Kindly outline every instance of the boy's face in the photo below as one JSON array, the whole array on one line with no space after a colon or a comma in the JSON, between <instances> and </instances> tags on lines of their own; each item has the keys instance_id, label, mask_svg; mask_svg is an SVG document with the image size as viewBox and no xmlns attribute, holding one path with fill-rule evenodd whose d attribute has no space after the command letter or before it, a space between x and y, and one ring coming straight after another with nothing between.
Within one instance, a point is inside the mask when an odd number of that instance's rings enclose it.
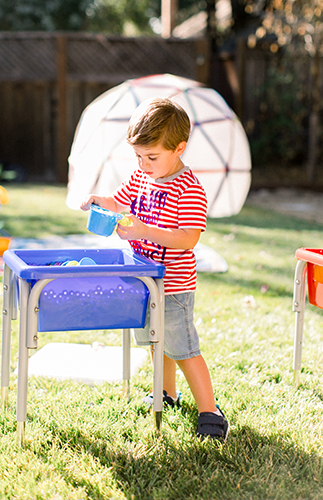
<instances>
[{"instance_id":1,"label":"boy's face","mask_svg":"<svg viewBox=\"0 0 323 500\"><path fill-rule=\"evenodd\" d=\"M139 168L143 171L150 177L153 179L168 177L179 171L183 166L180 156L185 152L186 142L182 141L177 147L175 151L166 150L161 144L150 146L143 146L137 145L133 146L138 162Z\"/></svg>"}]
</instances>

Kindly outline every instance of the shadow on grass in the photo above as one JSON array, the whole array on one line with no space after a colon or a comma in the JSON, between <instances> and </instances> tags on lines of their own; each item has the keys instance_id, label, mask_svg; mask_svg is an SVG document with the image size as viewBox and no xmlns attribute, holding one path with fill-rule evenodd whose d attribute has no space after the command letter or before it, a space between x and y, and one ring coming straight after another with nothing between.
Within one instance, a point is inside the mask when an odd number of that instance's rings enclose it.
<instances>
[{"instance_id":1,"label":"shadow on grass","mask_svg":"<svg viewBox=\"0 0 323 500\"><path fill-rule=\"evenodd\" d=\"M252 206L245 205L239 214L228 218L208 219L208 226L213 228L215 231L222 224L228 225L227 224L247 226L256 228L271 229L280 229L306 231L322 231L323 225L316 222L311 222L291 216Z\"/></svg>"},{"instance_id":2,"label":"shadow on grass","mask_svg":"<svg viewBox=\"0 0 323 500\"><path fill-rule=\"evenodd\" d=\"M323 224L312 223L253 207L245 206L239 214L230 218L214 219L208 219L207 229L210 237L214 233L215 237L210 246L224 255L225 259L231 258L231 263L228 259L229 269L235 267L237 271L226 273L199 273L199 280L212 286L219 283L241 289L241 293L258 293L264 284L269 286L265 295L275 297L288 297L292 299L293 291L293 281L296 263L293 259L297 248L304 245L304 236L299 236L303 230L307 233L305 246L318 247L323 244L322 232ZM217 240L226 237L232 230L233 238L224 245L222 240L220 246ZM205 235L205 243L210 245L210 241ZM248 275L244 272L247 268L250 271ZM257 230L249 231L249 227ZM311 237L310 231L314 231ZM250 258L252 254L254 261Z\"/></svg>"},{"instance_id":3,"label":"shadow on grass","mask_svg":"<svg viewBox=\"0 0 323 500\"><path fill-rule=\"evenodd\" d=\"M202 443L194 437L197 417L194 411L189 415L188 411L177 418L189 417L184 435L178 435L178 440L169 430L169 422L166 416L161 437L147 437L148 445L135 438L132 425L126 422L120 435L113 437L113 432L106 436L98 433L90 439L78 431L72 436L69 430L55 426L52 432L62 445L77 453L89 455L111 474L125 498L131 500L150 500L155 499L180 500L184 499L209 500L219 498L223 499L292 500L308 500L321 498L323 483L323 458L315 453L302 451L280 428L275 434L271 429L265 437L249 426L233 428L225 445L208 439ZM82 479L67 468L62 473L66 483L74 487L84 487L89 499L106 499L99 484L88 474L86 478Z\"/></svg>"},{"instance_id":4,"label":"shadow on grass","mask_svg":"<svg viewBox=\"0 0 323 500\"><path fill-rule=\"evenodd\" d=\"M204 283L213 286L216 291L216 285L222 284L232 288L233 293L236 287L238 292L250 294L251 293L260 294L261 287L266 283L266 278L262 276L262 280L248 279L244 279L238 275L228 274L220 274L204 273L199 275L200 287ZM270 287L266 293L266 297L277 297L275 298L289 297L292 301L293 293L292 287L293 283L293 274L291 273L290 275L286 273L286 277L290 279L291 286L290 287L290 291L286 290L286 286L284 285L275 284L271 282ZM284 274L282 268L277 268L277 272L280 272L280 277Z\"/></svg>"}]
</instances>

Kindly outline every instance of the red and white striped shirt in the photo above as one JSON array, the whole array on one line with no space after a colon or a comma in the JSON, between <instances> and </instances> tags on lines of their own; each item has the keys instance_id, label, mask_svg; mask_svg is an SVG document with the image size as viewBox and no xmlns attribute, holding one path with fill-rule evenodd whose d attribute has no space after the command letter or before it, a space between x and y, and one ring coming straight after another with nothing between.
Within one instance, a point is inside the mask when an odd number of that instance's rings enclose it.
<instances>
[{"instance_id":1,"label":"red and white striped shirt","mask_svg":"<svg viewBox=\"0 0 323 500\"><path fill-rule=\"evenodd\" d=\"M113 194L114 200L119 204L130 208L130 212L147 225L165 228L198 229L205 231L206 227L207 201L205 192L201 184L188 167L184 167L175 175L165 179L154 180L140 170L136 170ZM196 259L192 249L179 249L167 248L146 240L129 241L134 252L145 256L165 265L166 269L166 274L164 278L165 294L172 294L195 291L196 287Z\"/></svg>"}]
</instances>

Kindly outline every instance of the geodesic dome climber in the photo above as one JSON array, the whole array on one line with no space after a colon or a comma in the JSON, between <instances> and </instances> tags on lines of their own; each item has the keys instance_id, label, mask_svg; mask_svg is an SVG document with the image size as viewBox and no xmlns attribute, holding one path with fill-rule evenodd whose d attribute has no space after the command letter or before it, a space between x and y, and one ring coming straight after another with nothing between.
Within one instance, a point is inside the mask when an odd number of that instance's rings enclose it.
<instances>
[{"instance_id":1,"label":"geodesic dome climber","mask_svg":"<svg viewBox=\"0 0 323 500\"><path fill-rule=\"evenodd\" d=\"M251 178L251 161L248 140L239 119L221 96L214 90L206 87L195 81L168 74L163 74L130 80L104 93L90 104L84 111L77 127L69 159L69 174L67 204L70 208L79 209L80 202L88 193L105 194L112 192L126 178L130 175L136 166L136 159L131 147L126 143L126 133L129 120L136 107L145 99L157 97L168 97L180 104L187 112L191 120L192 129L186 150L182 158L184 163L190 167L203 185L208 198L208 217L224 217L236 214L241 210L249 190Z\"/></svg>"}]
</instances>

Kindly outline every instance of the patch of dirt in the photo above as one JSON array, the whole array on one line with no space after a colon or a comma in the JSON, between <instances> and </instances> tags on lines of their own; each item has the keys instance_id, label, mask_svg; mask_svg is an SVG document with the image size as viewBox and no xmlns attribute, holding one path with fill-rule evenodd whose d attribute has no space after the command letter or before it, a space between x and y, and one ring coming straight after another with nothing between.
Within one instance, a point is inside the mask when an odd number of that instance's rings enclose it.
<instances>
[{"instance_id":1,"label":"patch of dirt","mask_svg":"<svg viewBox=\"0 0 323 500\"><path fill-rule=\"evenodd\" d=\"M256 190L251 190L247 198L246 204L260 208L272 210L278 213L309 221L323 224L323 192L317 192L293 187L289 188L282 187L275 189L268 189L264 188Z\"/></svg>"}]
</instances>

